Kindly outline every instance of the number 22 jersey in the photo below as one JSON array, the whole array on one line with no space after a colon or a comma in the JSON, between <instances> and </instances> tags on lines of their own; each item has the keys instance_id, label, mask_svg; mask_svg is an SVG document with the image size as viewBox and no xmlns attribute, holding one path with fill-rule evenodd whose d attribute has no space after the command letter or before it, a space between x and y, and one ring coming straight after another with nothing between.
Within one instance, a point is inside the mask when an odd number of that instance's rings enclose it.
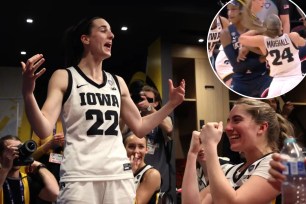
<instances>
[{"instance_id":1,"label":"number 22 jersey","mask_svg":"<svg viewBox=\"0 0 306 204\"><path fill-rule=\"evenodd\" d=\"M62 118L64 122L65 130L65 139L66 141L63 160L61 166L61 182L74 181L99 181L110 180L129 179L133 178L133 174L131 168L122 140L122 136L119 127L119 123L121 103L121 93L114 75L103 71L103 84L97 84L86 76L79 67L71 67L67 68L69 81L67 90L64 97L64 101L62 109Z\"/></svg>"},{"instance_id":2,"label":"number 22 jersey","mask_svg":"<svg viewBox=\"0 0 306 204\"><path fill-rule=\"evenodd\" d=\"M297 47L293 44L291 40L287 34L284 34L279 37L274 38L266 37L265 35L264 40L267 51L266 59L268 62L270 69L270 77L291 76L302 75L301 66L301 62L299 56L299 51Z\"/></svg>"}]
</instances>

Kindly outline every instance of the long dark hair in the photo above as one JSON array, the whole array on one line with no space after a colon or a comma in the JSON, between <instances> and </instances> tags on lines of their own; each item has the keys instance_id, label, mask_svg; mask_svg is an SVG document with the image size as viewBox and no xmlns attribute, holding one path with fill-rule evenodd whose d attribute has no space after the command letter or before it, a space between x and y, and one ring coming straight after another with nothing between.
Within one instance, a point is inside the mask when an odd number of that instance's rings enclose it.
<instances>
[{"instance_id":1,"label":"long dark hair","mask_svg":"<svg viewBox=\"0 0 306 204\"><path fill-rule=\"evenodd\" d=\"M82 35L89 35L91 32L92 24L94 20L99 19L103 19L102 17L96 16L94 17L89 17L85 18L79 22L77 24L70 27L65 31L64 39L65 51L65 65L66 67L73 66L77 65L80 61L82 57L84 49L83 45L80 39Z\"/></svg>"}]
</instances>

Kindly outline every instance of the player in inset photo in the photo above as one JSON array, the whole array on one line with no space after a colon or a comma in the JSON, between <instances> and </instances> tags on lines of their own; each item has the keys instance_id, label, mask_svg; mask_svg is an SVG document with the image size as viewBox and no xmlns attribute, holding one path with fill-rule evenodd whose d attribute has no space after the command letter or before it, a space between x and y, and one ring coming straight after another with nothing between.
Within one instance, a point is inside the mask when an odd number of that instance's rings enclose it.
<instances>
[{"instance_id":1,"label":"player in inset photo","mask_svg":"<svg viewBox=\"0 0 306 204\"><path fill-rule=\"evenodd\" d=\"M270 98L282 95L294 88L303 78L305 72L301 63L306 57L305 52L306 47L305 39L295 32L290 32L290 28L294 27L304 13L294 2L286 0L277 1L271 0L231 0L225 4L216 16L224 16L230 21L230 25L220 31L220 40L221 44L216 51L211 51L211 53L217 53L212 67L216 75L220 81L234 92L243 96L257 98ZM267 46L260 48L260 42L250 38L259 38L259 36L265 37L266 41L279 43L284 47L272 46L275 51L267 50ZM285 80L283 75L278 74L288 72L285 76L290 78ZM273 27L275 35L271 35L271 23ZM267 27L268 19L270 19L270 25L269 30ZM283 64L282 68L274 66L279 64ZM270 33L270 41L267 35L268 29ZM300 12L292 12L292 9L297 10ZM279 36L290 36L288 38ZM281 37L277 41L276 37ZM272 52L269 57L268 52ZM282 80L278 79L282 75ZM281 85L277 86L278 81Z\"/></svg>"}]
</instances>

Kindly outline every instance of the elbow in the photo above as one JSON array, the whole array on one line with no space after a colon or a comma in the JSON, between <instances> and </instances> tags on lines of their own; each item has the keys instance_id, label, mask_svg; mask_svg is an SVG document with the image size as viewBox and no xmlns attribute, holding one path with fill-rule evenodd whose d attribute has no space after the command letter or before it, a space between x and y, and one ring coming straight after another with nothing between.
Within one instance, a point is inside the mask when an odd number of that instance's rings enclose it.
<instances>
[{"instance_id":1,"label":"elbow","mask_svg":"<svg viewBox=\"0 0 306 204\"><path fill-rule=\"evenodd\" d=\"M167 135L171 135L173 131L173 126L168 126L170 127L165 128L165 131Z\"/></svg>"},{"instance_id":2,"label":"elbow","mask_svg":"<svg viewBox=\"0 0 306 204\"><path fill-rule=\"evenodd\" d=\"M50 191L50 195L49 193L51 201L54 202L56 201L59 195L59 188L55 188L57 189L52 189L54 190Z\"/></svg>"},{"instance_id":3,"label":"elbow","mask_svg":"<svg viewBox=\"0 0 306 204\"><path fill-rule=\"evenodd\" d=\"M132 131L138 138L142 138L146 136L146 133L142 132L144 131L138 130L132 130ZM149 132L148 131L148 133L149 133Z\"/></svg>"}]
</instances>

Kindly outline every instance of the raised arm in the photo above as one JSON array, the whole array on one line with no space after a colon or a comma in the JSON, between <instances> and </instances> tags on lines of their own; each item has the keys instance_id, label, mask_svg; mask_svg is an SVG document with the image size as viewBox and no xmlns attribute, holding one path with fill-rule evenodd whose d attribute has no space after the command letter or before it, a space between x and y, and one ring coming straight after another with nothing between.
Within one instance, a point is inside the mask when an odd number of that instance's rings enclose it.
<instances>
[{"instance_id":1,"label":"raised arm","mask_svg":"<svg viewBox=\"0 0 306 204\"><path fill-rule=\"evenodd\" d=\"M141 116L138 109L132 100L130 96L128 88L126 84L122 78L118 77L120 83L122 104L121 109L121 116L124 121L128 126L137 136L142 137L144 136L154 128L158 126L174 109L176 107L183 102L185 93L185 82L183 79L178 87L173 87L172 80L169 80L169 101L158 111L143 117Z\"/></svg>"},{"instance_id":2,"label":"raised arm","mask_svg":"<svg viewBox=\"0 0 306 204\"><path fill-rule=\"evenodd\" d=\"M201 134L197 131L193 131L190 146L187 157L184 173L182 185L182 203L185 204L199 204L201 203L199 190L197 178L196 165L197 156L200 149L201 144L199 135Z\"/></svg>"},{"instance_id":3,"label":"raised arm","mask_svg":"<svg viewBox=\"0 0 306 204\"><path fill-rule=\"evenodd\" d=\"M21 62L22 66L23 81L22 86L22 90L25 107L26 114L31 126L37 135L41 138L45 138L50 135L60 113L64 93L67 87L68 81L68 73L64 70L58 70L54 72L49 82L47 98L41 111L39 107L36 99L33 93L35 88L36 79L44 73L46 69L44 68L37 73L35 72L45 60L44 59L42 54L38 54L28 59L26 63Z\"/></svg>"},{"instance_id":4,"label":"raised arm","mask_svg":"<svg viewBox=\"0 0 306 204\"><path fill-rule=\"evenodd\" d=\"M173 130L173 125L172 120L168 115L159 125L159 126L167 135L171 135L171 134Z\"/></svg>"},{"instance_id":5,"label":"raised arm","mask_svg":"<svg viewBox=\"0 0 306 204\"><path fill-rule=\"evenodd\" d=\"M213 199L214 203L223 204L240 204L249 203L251 199L252 203L268 203L274 199L279 193L279 192L272 187L265 178L256 175L252 175L239 189L235 190L230 184L224 174L222 170L218 159L217 150L217 145L221 138L223 126L221 121L220 123L209 123L203 127L201 132L200 137L204 145L204 148L206 152L206 159L209 182L210 192ZM260 168L266 169L269 164L266 166ZM265 192L264 194L261 192Z\"/></svg>"}]
</instances>

